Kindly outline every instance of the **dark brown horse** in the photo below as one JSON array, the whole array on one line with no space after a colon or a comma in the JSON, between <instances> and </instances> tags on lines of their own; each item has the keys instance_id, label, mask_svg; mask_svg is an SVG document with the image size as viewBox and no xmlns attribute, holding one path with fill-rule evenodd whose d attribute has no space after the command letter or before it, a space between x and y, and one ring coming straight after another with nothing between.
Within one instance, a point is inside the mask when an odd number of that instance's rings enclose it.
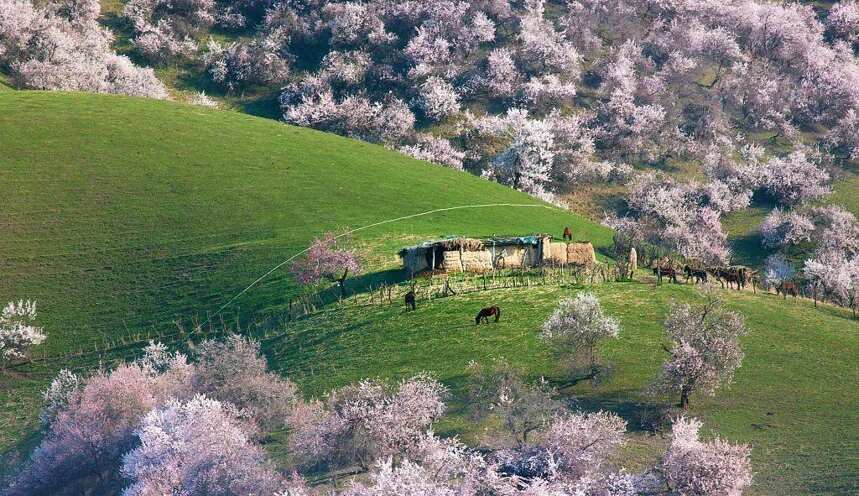
<instances>
[{"instance_id":1,"label":"dark brown horse","mask_svg":"<svg viewBox=\"0 0 859 496\"><path fill-rule=\"evenodd\" d=\"M673 283L678 284L677 275L677 271L672 267L661 267L657 266L652 269L654 275L657 276L657 281L660 285L663 277L668 277Z\"/></svg>"},{"instance_id":2,"label":"dark brown horse","mask_svg":"<svg viewBox=\"0 0 859 496\"><path fill-rule=\"evenodd\" d=\"M694 278L694 283L707 282L708 280L708 276L706 270L693 268L689 265L684 265L684 272L687 282Z\"/></svg>"},{"instance_id":3,"label":"dark brown horse","mask_svg":"<svg viewBox=\"0 0 859 496\"><path fill-rule=\"evenodd\" d=\"M717 267L707 269L723 286L726 282L729 289L733 289L732 283L737 283L737 290L743 289L747 282L746 271L746 267Z\"/></svg>"},{"instance_id":4,"label":"dark brown horse","mask_svg":"<svg viewBox=\"0 0 859 496\"><path fill-rule=\"evenodd\" d=\"M410 290L405 296L405 302L407 309L416 310L416 296L414 290Z\"/></svg>"},{"instance_id":5,"label":"dark brown horse","mask_svg":"<svg viewBox=\"0 0 859 496\"><path fill-rule=\"evenodd\" d=\"M488 324L490 316L495 316L495 322L499 321L501 314L501 309L497 306L490 306L480 310L475 319L476 324L480 324L482 321Z\"/></svg>"},{"instance_id":6,"label":"dark brown horse","mask_svg":"<svg viewBox=\"0 0 859 496\"><path fill-rule=\"evenodd\" d=\"M572 234L571 230L569 226L565 226L563 233L563 240L567 240L572 241Z\"/></svg>"},{"instance_id":7,"label":"dark brown horse","mask_svg":"<svg viewBox=\"0 0 859 496\"><path fill-rule=\"evenodd\" d=\"M790 281L782 281L776 288L777 294L782 294L785 300L788 294L789 294L795 298L797 298L799 293L799 288L796 282Z\"/></svg>"}]
</instances>

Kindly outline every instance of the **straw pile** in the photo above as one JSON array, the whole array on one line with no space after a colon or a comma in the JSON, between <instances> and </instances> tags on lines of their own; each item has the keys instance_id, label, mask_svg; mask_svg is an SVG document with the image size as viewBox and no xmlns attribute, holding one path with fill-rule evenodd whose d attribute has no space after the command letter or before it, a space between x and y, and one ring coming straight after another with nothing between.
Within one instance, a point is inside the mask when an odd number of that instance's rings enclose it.
<instances>
[{"instance_id":1,"label":"straw pile","mask_svg":"<svg viewBox=\"0 0 859 496\"><path fill-rule=\"evenodd\" d=\"M592 243L588 242L577 242L567 244L567 263L570 264L580 266L593 266L596 262L595 252Z\"/></svg>"},{"instance_id":2,"label":"straw pile","mask_svg":"<svg viewBox=\"0 0 859 496\"><path fill-rule=\"evenodd\" d=\"M634 273L637 269L637 254L636 250L633 246L630 250L628 259L629 265L629 272Z\"/></svg>"},{"instance_id":3,"label":"straw pile","mask_svg":"<svg viewBox=\"0 0 859 496\"><path fill-rule=\"evenodd\" d=\"M451 250L474 251L484 250L484 244L481 240L469 238L453 238L451 239L443 240L436 243L438 245L443 247L447 251Z\"/></svg>"},{"instance_id":4,"label":"straw pile","mask_svg":"<svg viewBox=\"0 0 859 496\"><path fill-rule=\"evenodd\" d=\"M482 250L478 251L463 251L460 258L462 270L469 272L482 272L491 271L493 267L492 262L492 254L487 250Z\"/></svg>"},{"instance_id":5,"label":"straw pile","mask_svg":"<svg viewBox=\"0 0 859 496\"><path fill-rule=\"evenodd\" d=\"M563 242L552 242L544 244L544 263L552 265L567 265L567 244Z\"/></svg>"},{"instance_id":6,"label":"straw pile","mask_svg":"<svg viewBox=\"0 0 859 496\"><path fill-rule=\"evenodd\" d=\"M445 251L444 254L443 267L445 271L450 273L459 272L463 272L463 266L461 257L459 251Z\"/></svg>"}]
</instances>

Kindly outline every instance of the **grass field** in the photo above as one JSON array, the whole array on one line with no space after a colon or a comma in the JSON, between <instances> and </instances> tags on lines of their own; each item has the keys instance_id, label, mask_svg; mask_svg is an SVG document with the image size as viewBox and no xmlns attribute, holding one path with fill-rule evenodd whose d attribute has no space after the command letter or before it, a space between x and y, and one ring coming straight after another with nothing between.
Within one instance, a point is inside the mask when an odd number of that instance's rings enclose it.
<instances>
[{"instance_id":1,"label":"grass field","mask_svg":"<svg viewBox=\"0 0 859 496\"><path fill-rule=\"evenodd\" d=\"M150 329L174 328L174 320L203 319L268 270L300 250L325 231L355 228L383 220L451 206L502 203L544 205L528 196L463 173L413 160L378 146L236 113L124 97L10 91L0 93L0 286L0 301L29 297L39 302L40 321L50 336L40 349L51 354L64 353ZM362 231L354 239L374 270L397 265L396 249L421 239L444 235L556 233L569 224L579 239L588 238L601 248L610 242L609 231L583 218L556 209L495 207L444 212ZM4 447L17 437L21 427L34 425L38 392L54 371L49 369L19 380L0 378L0 436ZM286 270L280 270L225 310L226 318L256 319L281 308L295 290ZM358 288L391 274L373 274L350 283Z\"/></svg>"},{"instance_id":2,"label":"grass field","mask_svg":"<svg viewBox=\"0 0 859 496\"><path fill-rule=\"evenodd\" d=\"M810 301L783 301L774 295L723 293L729 306L745 315L750 332L742 341L746 357L733 385L713 398L695 397L690 413L703 419L708 430L732 441L752 444L755 476L754 494L854 494L859 488L859 391L854 386L859 380L859 322L850 320L846 312L829 306L814 309ZM452 412L437 430L444 434L455 434L470 442L478 444L482 431L467 419L463 407L464 372L468 362L502 356L528 370L534 379L545 376L551 380L562 381L554 358L537 337L540 325L561 297L575 294L581 287L542 287L488 291L440 299L421 305L415 313L405 313L399 305L344 309L325 313L295 326L285 337L266 344L268 358L284 374L297 380L310 395L369 376L400 378L421 371L431 371L455 391ZM670 301L690 301L698 298L691 287L634 282L601 284L593 287L609 312L621 318L621 339L605 344L603 354L613 364L614 374L607 384L595 387L584 383L562 393L578 399L584 409L612 409L632 422L641 403L668 402L644 393L665 357L661 324L668 311ZM633 470L656 460L666 440L636 431L629 449ZM474 326L473 315L490 301L505 309L500 324Z\"/></svg>"},{"instance_id":3,"label":"grass field","mask_svg":"<svg viewBox=\"0 0 859 496\"><path fill-rule=\"evenodd\" d=\"M528 196L466 174L422 163L373 145L238 114L160 102L94 95L11 92L0 95L0 198L0 221L4 234L0 239L0 300L23 297L39 300L42 323L51 335L44 346L53 351L86 344L90 340L134 331L213 311L263 273L326 231L357 227L386 219L451 206L500 203L540 204ZM396 249L425 237L456 234L477 235L552 232L559 235L564 225L572 225L577 238L587 238L604 247L611 240L608 231L585 219L553 209L502 207L445 212L371 229L356 235L355 244L373 246L376 265L396 265ZM279 271L235 305L245 316L264 312L267 307L282 304L293 287L285 271Z\"/></svg>"},{"instance_id":4,"label":"grass field","mask_svg":"<svg viewBox=\"0 0 859 496\"><path fill-rule=\"evenodd\" d=\"M50 335L43 348L54 354L146 329L171 327L174 319L204 318L264 272L302 248L324 231L354 228L385 219L456 205L497 203L540 204L527 196L469 175L415 161L373 145L234 113L118 97L7 91L0 98L0 301L21 297L39 300L40 320ZM855 494L859 477L859 368L859 325L839 309L764 295L725 293L729 305L745 314L751 331L743 342L747 357L732 386L712 399L694 398L692 413L703 418L710 432L754 446L755 494ZM266 341L264 349L273 367L297 381L310 396L370 375L392 379L430 370L453 390L451 411L437 430L479 443L482 428L466 422L463 401L464 370L469 361L501 356L525 367L534 378L560 379L555 360L536 337L540 324L560 297L581 290L576 287L535 287L466 294L421 304L417 312L406 315L398 305L331 307L309 319L291 324L282 337ZM608 283L594 287L609 311L622 319L622 339L605 345L604 356L615 365L613 378L601 387L584 384L562 391L585 408L610 408L631 419L642 403L664 402L643 394L663 359L661 325L670 301L695 299L691 286ZM367 258L370 273L351 283L353 292L384 279L397 279L395 249L425 238L453 234L479 235L548 232L558 235L564 225L572 225L576 239L592 239L600 250L610 245L610 233L589 220L553 209L496 207L444 212L359 232L353 240ZM20 367L0 379L0 463L8 468L37 441L39 392L60 367L91 368L99 364L96 356ZM285 271L278 272L241 298L226 313L246 321L278 313L296 290ZM629 448L633 470L654 460L666 440L637 431ZM501 323L475 328L473 314L489 300L505 308ZM736 217L738 229L751 224L747 218ZM268 447L277 455L284 448L276 442Z\"/></svg>"}]
</instances>

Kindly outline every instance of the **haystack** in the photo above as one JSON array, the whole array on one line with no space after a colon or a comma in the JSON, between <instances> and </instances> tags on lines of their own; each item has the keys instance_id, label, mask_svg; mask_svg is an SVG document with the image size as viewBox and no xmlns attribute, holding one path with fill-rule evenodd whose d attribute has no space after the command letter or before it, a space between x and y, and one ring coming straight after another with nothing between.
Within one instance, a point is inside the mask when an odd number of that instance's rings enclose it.
<instances>
[{"instance_id":1,"label":"haystack","mask_svg":"<svg viewBox=\"0 0 859 496\"><path fill-rule=\"evenodd\" d=\"M544 263L552 265L567 265L567 244L563 242L552 242L544 244Z\"/></svg>"},{"instance_id":2,"label":"haystack","mask_svg":"<svg viewBox=\"0 0 859 496\"><path fill-rule=\"evenodd\" d=\"M577 242L567 244L567 263L570 264L580 266L590 266L596 263L595 251L592 243L588 242Z\"/></svg>"},{"instance_id":3,"label":"haystack","mask_svg":"<svg viewBox=\"0 0 859 496\"><path fill-rule=\"evenodd\" d=\"M635 273L637 270L637 253L635 248L631 247L629 254L628 260L629 264L629 269L630 273Z\"/></svg>"},{"instance_id":4,"label":"haystack","mask_svg":"<svg viewBox=\"0 0 859 496\"><path fill-rule=\"evenodd\" d=\"M453 250L455 251L445 251L443 254L443 267L446 272L450 273L459 272L463 272L463 267L461 255L459 251Z\"/></svg>"},{"instance_id":5,"label":"haystack","mask_svg":"<svg viewBox=\"0 0 859 496\"><path fill-rule=\"evenodd\" d=\"M463 251L460 258L462 269L467 272L484 272L491 271L493 268L491 253L487 250L482 250L478 251ZM446 255L451 252L446 252Z\"/></svg>"}]
</instances>

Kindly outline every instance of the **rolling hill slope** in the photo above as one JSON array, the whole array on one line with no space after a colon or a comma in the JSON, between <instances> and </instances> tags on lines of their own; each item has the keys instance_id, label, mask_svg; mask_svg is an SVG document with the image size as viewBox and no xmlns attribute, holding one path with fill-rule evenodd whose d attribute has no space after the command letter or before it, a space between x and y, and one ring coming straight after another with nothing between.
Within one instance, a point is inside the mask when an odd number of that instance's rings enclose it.
<instances>
[{"instance_id":1,"label":"rolling hill slope","mask_svg":"<svg viewBox=\"0 0 859 496\"><path fill-rule=\"evenodd\" d=\"M324 231L358 227L382 220L457 205L502 203L540 204L527 196L466 174L412 160L372 145L231 112L220 112L168 103L107 96L6 91L0 99L0 302L21 297L39 300L41 322L51 336L43 346L52 353L67 352L107 337L127 336L142 328L171 326L171 320L206 315ZM859 325L841 309L737 292L726 294L729 305L745 314L751 332L743 340L746 358L734 384L713 399L695 398L691 414L702 417L709 432L752 445L756 482L751 494L852 494L859 472L856 429L859 398L856 392ZM262 346L272 365L312 395L367 376L397 378L426 369L454 391L450 413L437 428L476 443L478 427L466 421L462 391L464 366L470 361L503 355L537 377L559 380L556 362L535 334L559 298L583 289L576 286L503 289L436 300L405 315L398 304L362 307L336 306L294 324ZM584 408L608 408L633 421L638 406L666 401L644 394L663 359L661 325L671 300L694 300L692 287L635 282L603 284L594 288L610 312L622 319L622 339L606 344L603 355L615 365L611 381L596 387L583 384L561 391ZM437 213L359 232L354 241L367 257L370 273L352 284L354 288L396 276L396 248L427 237L451 234L481 235L543 231L559 235L563 225L572 225L576 239L589 239L602 248L609 246L612 233L584 218L549 208L490 207ZM100 356L23 366L0 378L0 476L37 441L39 393L60 367L92 369ZM249 319L277 312L296 289L283 269L241 298L225 314ZM653 462L666 441L633 428L630 470ZM472 314L488 299L504 307L501 323L475 328ZM278 457L284 447L276 441L266 447Z\"/></svg>"},{"instance_id":2,"label":"rolling hill slope","mask_svg":"<svg viewBox=\"0 0 859 496\"><path fill-rule=\"evenodd\" d=\"M328 230L340 230L438 208L473 204L540 203L526 195L463 173L413 160L373 145L232 112L223 112L169 103L108 96L11 91L0 95L0 270L0 299L29 298L39 300L41 321L51 335L44 346L52 352L149 327L172 326L172 321L212 312L262 274ZM453 234L477 235L552 232L559 236L564 225L572 225L576 236L604 247L610 240L609 231L580 217L549 209L499 207L438 213L361 232L355 241L360 246L374 246L370 264L377 269L396 265L395 249L423 237ZM283 304L294 287L283 269L235 303L245 317Z\"/></svg>"}]
</instances>

